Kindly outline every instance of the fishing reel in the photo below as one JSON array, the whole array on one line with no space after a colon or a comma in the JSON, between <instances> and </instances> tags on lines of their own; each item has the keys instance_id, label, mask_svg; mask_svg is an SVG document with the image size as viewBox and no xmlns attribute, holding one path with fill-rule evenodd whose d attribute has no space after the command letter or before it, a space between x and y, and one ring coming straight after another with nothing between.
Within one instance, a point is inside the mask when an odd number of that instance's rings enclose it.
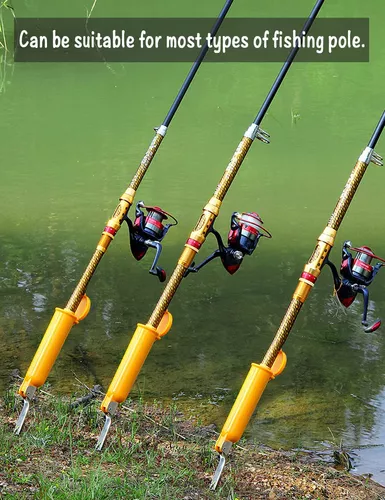
<instances>
[{"instance_id":1,"label":"fishing reel","mask_svg":"<svg viewBox=\"0 0 385 500\"><path fill-rule=\"evenodd\" d=\"M125 219L128 225L129 231L131 252L136 260L141 260L145 255L149 247L155 248L156 252L151 268L148 272L159 277L160 283L166 280L166 271L157 265L162 249L161 242L167 233L170 227L177 225L178 221L170 214L156 206L147 206L141 201L137 203L135 210L135 219L133 223L126 215ZM166 224L162 223L169 218L172 219L172 223ZM143 209L147 210L147 215L141 210Z\"/></svg>"},{"instance_id":2,"label":"fishing reel","mask_svg":"<svg viewBox=\"0 0 385 500\"><path fill-rule=\"evenodd\" d=\"M271 234L262 226L263 222L258 214L254 212L242 213L234 212L231 217L230 228L228 235L228 246L224 245L220 234L216 231L212 225L209 232L213 233L216 238L219 248L197 266L193 265L186 270L185 277L191 272L197 272L203 267L215 258L220 257L223 265L229 274L234 274L239 268L245 255L251 255L257 246L259 239L263 236L271 238Z\"/></svg>"},{"instance_id":3,"label":"fishing reel","mask_svg":"<svg viewBox=\"0 0 385 500\"><path fill-rule=\"evenodd\" d=\"M359 293L363 295L364 303L364 308L362 318L362 324L365 332L370 333L375 331L381 326L381 321L379 318L370 326L367 321L367 314L369 302L369 293L367 288L373 281L377 273L384 264L385 260L375 255L369 247L363 246L358 248L352 247L350 241L345 241L342 248L342 260L340 270L340 277L334 264L330 260L325 261L332 271L335 290L335 294L342 305L347 308L353 303ZM379 261L373 267L372 259ZM356 253L354 257L348 249Z\"/></svg>"}]
</instances>

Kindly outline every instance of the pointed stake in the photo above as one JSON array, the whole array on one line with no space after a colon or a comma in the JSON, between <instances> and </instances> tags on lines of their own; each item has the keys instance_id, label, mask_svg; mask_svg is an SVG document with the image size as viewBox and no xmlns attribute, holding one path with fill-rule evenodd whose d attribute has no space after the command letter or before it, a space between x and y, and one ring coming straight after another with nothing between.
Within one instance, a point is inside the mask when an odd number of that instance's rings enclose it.
<instances>
[{"instance_id":1,"label":"pointed stake","mask_svg":"<svg viewBox=\"0 0 385 500\"><path fill-rule=\"evenodd\" d=\"M19 416L15 426L14 433L17 435L19 435L23 426L26 417L29 410L30 405L30 401L28 398L24 398L24 401L23 408Z\"/></svg>"},{"instance_id":2,"label":"pointed stake","mask_svg":"<svg viewBox=\"0 0 385 500\"><path fill-rule=\"evenodd\" d=\"M224 468L226 460L225 461L225 456L222 452L219 455L219 463L215 472L212 479L209 489L213 491L216 489Z\"/></svg>"},{"instance_id":3,"label":"pointed stake","mask_svg":"<svg viewBox=\"0 0 385 500\"><path fill-rule=\"evenodd\" d=\"M104 426L101 433L100 434L96 447L96 451L101 451L103 447L106 437L111 425L112 420L110 416L111 415L105 414L105 421Z\"/></svg>"}]
</instances>

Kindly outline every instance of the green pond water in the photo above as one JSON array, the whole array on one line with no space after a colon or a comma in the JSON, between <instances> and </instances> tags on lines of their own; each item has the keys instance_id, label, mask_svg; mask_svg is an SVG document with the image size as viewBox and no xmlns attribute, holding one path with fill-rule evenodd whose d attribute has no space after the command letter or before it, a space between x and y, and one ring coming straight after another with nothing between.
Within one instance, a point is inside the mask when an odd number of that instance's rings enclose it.
<instances>
[{"instance_id":1,"label":"green pond water","mask_svg":"<svg viewBox=\"0 0 385 500\"><path fill-rule=\"evenodd\" d=\"M368 2L328 0L321 11L323 17L369 17L371 33L370 63L341 64L294 64L262 125L273 136L270 146L255 143L228 193L215 226L225 237L232 211L258 211L274 239L261 241L253 256L246 258L239 272L230 277L217 261L184 281L170 307L175 322L170 333L153 347L131 396L178 402L190 412L221 427L252 361L260 362L273 337L290 300L299 275L331 213L359 154L366 144L382 112L385 75L383 32L384 4L379 1ZM0 388L4 391L11 369L18 368L24 376L56 305L63 308L93 252L104 224L130 181L153 135L153 127L160 124L191 64L18 64L3 66L4 87L0 95L0 348ZM346 312L335 302L330 272L325 269L301 312L285 348L289 361L283 374L270 383L247 430L247 437L271 446L328 449L331 443L357 448L356 471L373 473L376 479L385 484L385 355L384 326L374 334L365 334L360 325L362 302L360 298ZM203 64L137 194L137 201L159 205L179 218L179 225L168 233L160 263L170 274L188 235L217 184L245 129L253 120L281 64ZM131 255L125 226L115 239L87 290L93 304L89 317L73 329L49 377L50 391L67 395L79 389L75 376L89 386L98 383L107 388L137 323L147 321L164 286L148 273L152 252L138 264ZM383 169L370 166L339 232L332 260L339 265L341 244L349 238L355 246L368 245L381 257L385 254ZM92 14L97 17L172 16L217 16L223 1L112 2L98 1ZM93 2L14 0L14 8L19 17L82 17ZM308 16L313 1L259 3L247 0L233 3L231 16ZM370 319L385 316L385 276L381 272L371 288ZM209 238L197 261L215 250L214 238ZM384 136L376 149L385 154Z\"/></svg>"}]
</instances>

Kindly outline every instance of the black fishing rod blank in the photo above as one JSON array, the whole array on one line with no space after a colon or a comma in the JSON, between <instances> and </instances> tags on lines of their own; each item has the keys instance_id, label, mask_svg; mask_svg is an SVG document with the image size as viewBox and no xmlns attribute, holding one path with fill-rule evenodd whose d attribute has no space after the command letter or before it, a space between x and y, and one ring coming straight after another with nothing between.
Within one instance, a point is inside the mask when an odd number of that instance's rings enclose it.
<instances>
[{"instance_id":1,"label":"black fishing rod blank","mask_svg":"<svg viewBox=\"0 0 385 500\"><path fill-rule=\"evenodd\" d=\"M298 52L300 48L300 45L295 45L295 47L291 50L287 59L281 69L275 81L259 111L253 123L258 126L260 125L263 119L283 80ZM301 40L305 37L317 16L322 6L323 1L318 1L314 7L308 19L302 29Z\"/></svg>"},{"instance_id":2,"label":"black fishing rod blank","mask_svg":"<svg viewBox=\"0 0 385 500\"><path fill-rule=\"evenodd\" d=\"M373 149L374 149L381 134L385 125L385 111L384 111L378 124L375 130L374 131L372 136L368 144L368 148Z\"/></svg>"},{"instance_id":3,"label":"black fishing rod blank","mask_svg":"<svg viewBox=\"0 0 385 500\"><path fill-rule=\"evenodd\" d=\"M203 47L197 59L193 65L180 90L165 119L162 124L163 126L168 127L182 100L199 67L206 55L209 49L208 42L206 42ZM210 33L214 37L217 33L231 6L233 0L227 1Z\"/></svg>"}]
</instances>

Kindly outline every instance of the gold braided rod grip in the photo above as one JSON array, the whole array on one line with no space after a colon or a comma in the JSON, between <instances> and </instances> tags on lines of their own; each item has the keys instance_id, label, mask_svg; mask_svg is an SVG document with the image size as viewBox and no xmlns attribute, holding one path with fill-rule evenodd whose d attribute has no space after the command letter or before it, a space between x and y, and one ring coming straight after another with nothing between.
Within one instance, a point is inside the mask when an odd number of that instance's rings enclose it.
<instances>
[{"instance_id":1,"label":"gold braided rod grip","mask_svg":"<svg viewBox=\"0 0 385 500\"><path fill-rule=\"evenodd\" d=\"M152 327L157 328L172 300L179 286L183 279L185 272L192 263L195 256L206 239L207 234L219 212L221 203L237 173L253 141L248 137L244 136L240 142L217 187L213 196L203 210L203 212L186 243L177 265L156 306L147 324Z\"/></svg>"},{"instance_id":2,"label":"gold braided rod grip","mask_svg":"<svg viewBox=\"0 0 385 500\"><path fill-rule=\"evenodd\" d=\"M164 135L157 133L152 141L135 174L129 186L120 198L119 203L110 219L105 227L96 249L90 261L79 282L66 305L66 309L75 312L98 265L114 237L120 228L130 208L133 203L136 192L163 139Z\"/></svg>"},{"instance_id":3,"label":"gold braided rod grip","mask_svg":"<svg viewBox=\"0 0 385 500\"><path fill-rule=\"evenodd\" d=\"M337 231L343 219L357 189L366 171L368 164L358 160L352 172L336 206L332 215L329 220L328 225L331 228Z\"/></svg>"},{"instance_id":4,"label":"gold braided rod grip","mask_svg":"<svg viewBox=\"0 0 385 500\"><path fill-rule=\"evenodd\" d=\"M235 152L222 177L220 182L215 190L214 197L223 202L223 200L242 163L247 154L247 153L251 146L253 141L251 138L244 136L238 146Z\"/></svg>"},{"instance_id":5,"label":"gold braided rod grip","mask_svg":"<svg viewBox=\"0 0 385 500\"><path fill-rule=\"evenodd\" d=\"M287 310L278 330L274 339L265 355L261 364L270 368L272 367L277 356L280 350L279 346L283 346L292 328L302 306L301 301L293 298Z\"/></svg>"},{"instance_id":6,"label":"gold braided rod grip","mask_svg":"<svg viewBox=\"0 0 385 500\"><path fill-rule=\"evenodd\" d=\"M263 359L262 364L271 367L287 339L302 306L321 272L323 265L329 254L334 244L336 233L345 215L362 179L367 167L366 163L358 160L348 180L325 229L318 239L318 241L313 253L305 267L293 296L292 300L273 341Z\"/></svg>"}]
</instances>

